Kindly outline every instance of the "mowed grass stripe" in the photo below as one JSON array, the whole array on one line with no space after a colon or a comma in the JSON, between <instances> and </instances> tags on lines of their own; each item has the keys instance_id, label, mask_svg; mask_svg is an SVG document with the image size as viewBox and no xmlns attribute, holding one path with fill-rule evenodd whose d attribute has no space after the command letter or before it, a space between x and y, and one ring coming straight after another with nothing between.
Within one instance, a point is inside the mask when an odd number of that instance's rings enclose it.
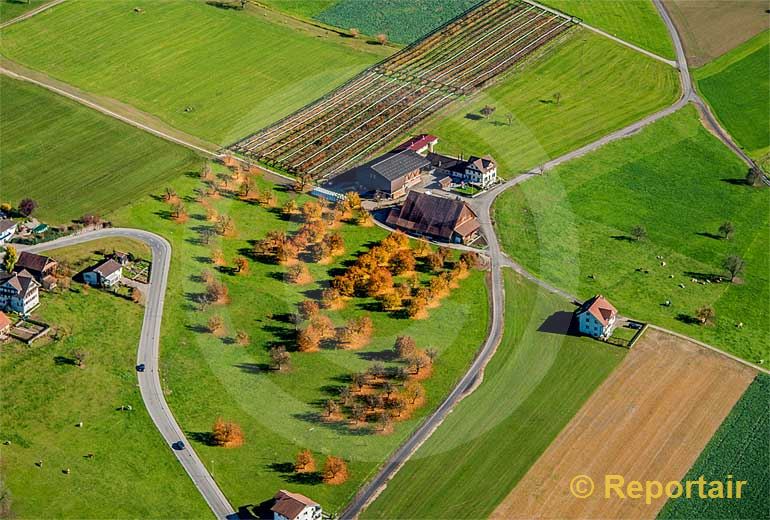
<instances>
[{"instance_id":1,"label":"mowed grass stripe","mask_svg":"<svg viewBox=\"0 0 770 520\"><path fill-rule=\"evenodd\" d=\"M439 149L452 154L491 154L498 161L500 175L510 177L603 136L675 101L678 95L679 83L674 69L584 29L574 29L562 42L550 44L539 58L528 60L510 72L495 85L463 102L456 103L422 125L421 129L440 136ZM486 105L494 106L497 111L488 119L481 118L479 111ZM560 96L557 103L554 96L557 92Z\"/></svg>"},{"instance_id":2,"label":"mowed grass stripe","mask_svg":"<svg viewBox=\"0 0 770 520\"><path fill-rule=\"evenodd\" d=\"M625 351L588 339L537 330L554 313L571 312L569 305L557 296L543 291L514 272L505 270L505 329L502 342L486 370L483 384L458 405L437 430L394 477L377 500L362 514L362 518L486 518L505 497L595 390L624 357Z\"/></svg>"},{"instance_id":3,"label":"mowed grass stripe","mask_svg":"<svg viewBox=\"0 0 770 520\"><path fill-rule=\"evenodd\" d=\"M603 30L615 36L668 59L676 59L671 39L661 18L651 0L546 0L542 3L568 14L579 17L588 24Z\"/></svg>"},{"instance_id":4,"label":"mowed grass stripe","mask_svg":"<svg viewBox=\"0 0 770 520\"><path fill-rule=\"evenodd\" d=\"M172 144L33 85L4 77L0 78L0 133L3 145L0 149L0 180L2 200L17 204L21 198L30 197L40 203L35 215L51 223L63 223L89 213L105 214L159 187L164 182L183 173L199 161L196 155L185 148Z\"/></svg>"},{"instance_id":5,"label":"mowed grass stripe","mask_svg":"<svg viewBox=\"0 0 770 520\"><path fill-rule=\"evenodd\" d=\"M752 155L759 157L769 151L770 143L770 78L770 31L765 31L729 53L694 72L697 87L712 107L720 121L737 141Z\"/></svg>"},{"instance_id":6,"label":"mowed grass stripe","mask_svg":"<svg viewBox=\"0 0 770 520\"><path fill-rule=\"evenodd\" d=\"M327 92L378 60L390 50L343 38L331 32L322 31L267 10L250 7L244 11L220 9L198 0L182 2L157 2L146 0L116 0L108 2L71 0L45 14L3 31L0 52L7 57L85 90L117 99L159 117L170 125L211 142L227 144L284 116Z\"/></svg>"}]
</instances>

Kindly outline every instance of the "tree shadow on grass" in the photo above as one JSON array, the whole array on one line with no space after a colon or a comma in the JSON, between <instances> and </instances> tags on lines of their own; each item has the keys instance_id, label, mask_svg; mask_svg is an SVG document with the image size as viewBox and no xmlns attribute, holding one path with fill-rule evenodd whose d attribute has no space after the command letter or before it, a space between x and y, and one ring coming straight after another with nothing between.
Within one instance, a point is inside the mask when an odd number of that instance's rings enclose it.
<instances>
[{"instance_id":1,"label":"tree shadow on grass","mask_svg":"<svg viewBox=\"0 0 770 520\"><path fill-rule=\"evenodd\" d=\"M271 367L266 363L240 363L232 366L238 368L244 372L252 374L260 374L273 371Z\"/></svg>"},{"instance_id":2,"label":"tree shadow on grass","mask_svg":"<svg viewBox=\"0 0 770 520\"><path fill-rule=\"evenodd\" d=\"M203 444L207 446L215 446L212 433L210 432L197 432L187 431L186 436L191 440Z\"/></svg>"},{"instance_id":3,"label":"tree shadow on grass","mask_svg":"<svg viewBox=\"0 0 770 520\"><path fill-rule=\"evenodd\" d=\"M618 241L631 242L635 242L636 240L632 237L625 235L612 235L611 238Z\"/></svg>"},{"instance_id":4,"label":"tree shadow on grass","mask_svg":"<svg viewBox=\"0 0 770 520\"><path fill-rule=\"evenodd\" d=\"M61 365L65 365L76 366L77 364L75 359L63 356L58 355L53 358L55 364L61 366Z\"/></svg>"},{"instance_id":5,"label":"tree shadow on grass","mask_svg":"<svg viewBox=\"0 0 770 520\"><path fill-rule=\"evenodd\" d=\"M719 180L721 180L721 181L732 185L743 186L747 186L746 179L742 178L724 178Z\"/></svg>"},{"instance_id":6,"label":"tree shadow on grass","mask_svg":"<svg viewBox=\"0 0 770 520\"><path fill-rule=\"evenodd\" d=\"M697 232L696 235L716 240L721 240L723 237L717 234L712 233L708 232Z\"/></svg>"},{"instance_id":7,"label":"tree shadow on grass","mask_svg":"<svg viewBox=\"0 0 770 520\"><path fill-rule=\"evenodd\" d=\"M207 327L202 325L189 324L185 326L187 330L201 334L204 334L209 332L208 328Z\"/></svg>"},{"instance_id":8,"label":"tree shadow on grass","mask_svg":"<svg viewBox=\"0 0 770 520\"><path fill-rule=\"evenodd\" d=\"M700 323L698 319L692 316L688 315L684 313L679 313L675 318L676 320L689 325L696 325Z\"/></svg>"},{"instance_id":9,"label":"tree shadow on grass","mask_svg":"<svg viewBox=\"0 0 770 520\"><path fill-rule=\"evenodd\" d=\"M380 351L358 352L355 354L361 359L366 361L375 362L393 362L398 359L395 351L391 350L384 350Z\"/></svg>"}]
</instances>

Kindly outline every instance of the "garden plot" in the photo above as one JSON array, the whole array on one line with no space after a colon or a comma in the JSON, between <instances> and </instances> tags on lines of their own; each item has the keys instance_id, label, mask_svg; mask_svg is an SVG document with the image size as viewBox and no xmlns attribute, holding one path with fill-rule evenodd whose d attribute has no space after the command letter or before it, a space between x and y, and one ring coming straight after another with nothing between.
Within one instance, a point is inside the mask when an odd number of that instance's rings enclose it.
<instances>
[{"instance_id":1,"label":"garden plot","mask_svg":"<svg viewBox=\"0 0 770 520\"><path fill-rule=\"evenodd\" d=\"M360 75L315 103L306 107L278 123L242 140L231 147L234 151L295 174L318 178L343 171L405 133L415 125L454 100L477 90L521 60L572 26L570 19L550 13L532 5L506 0L496 0L484 4Z\"/></svg>"}]
</instances>

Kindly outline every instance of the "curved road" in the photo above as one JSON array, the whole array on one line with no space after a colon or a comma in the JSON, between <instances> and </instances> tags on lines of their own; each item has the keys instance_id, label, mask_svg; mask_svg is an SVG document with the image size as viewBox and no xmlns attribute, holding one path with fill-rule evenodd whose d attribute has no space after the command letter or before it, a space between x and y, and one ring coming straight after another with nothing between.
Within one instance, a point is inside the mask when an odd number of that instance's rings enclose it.
<instances>
[{"instance_id":1,"label":"curved road","mask_svg":"<svg viewBox=\"0 0 770 520\"><path fill-rule=\"evenodd\" d=\"M109 228L66 237L33 246L16 246L21 251L37 252L84 243L99 239L117 237L135 239L148 245L152 252L151 276L146 297L145 310L137 355L137 364L145 364L145 372L137 372L141 396L148 411L157 428L217 518L237 518L235 512L187 440L166 403L160 381L158 363L160 330L171 256L171 246L164 238L144 230L121 228ZM185 447L179 450L174 447L180 441L184 442Z\"/></svg>"}]
</instances>

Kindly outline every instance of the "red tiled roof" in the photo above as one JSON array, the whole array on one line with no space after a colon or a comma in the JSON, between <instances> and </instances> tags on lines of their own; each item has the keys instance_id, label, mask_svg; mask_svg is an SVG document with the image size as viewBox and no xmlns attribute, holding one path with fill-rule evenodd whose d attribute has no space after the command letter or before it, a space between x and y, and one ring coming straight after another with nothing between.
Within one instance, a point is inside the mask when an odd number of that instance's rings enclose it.
<instances>
[{"instance_id":1,"label":"red tiled roof","mask_svg":"<svg viewBox=\"0 0 770 520\"><path fill-rule=\"evenodd\" d=\"M400 151L407 150L418 151L431 144L434 144L438 142L438 137L428 134L421 134L416 136L397 146L393 151Z\"/></svg>"},{"instance_id":2,"label":"red tiled roof","mask_svg":"<svg viewBox=\"0 0 770 520\"><path fill-rule=\"evenodd\" d=\"M319 506L318 504L302 494L294 493L285 490L281 490L274 496L275 504L271 507L271 511L275 512L291 520L295 518L307 507Z\"/></svg>"},{"instance_id":3,"label":"red tiled roof","mask_svg":"<svg viewBox=\"0 0 770 520\"><path fill-rule=\"evenodd\" d=\"M611 318L617 314L617 309L605 298L601 295L597 295L584 303L581 312L590 312L602 325L606 326Z\"/></svg>"}]
</instances>

